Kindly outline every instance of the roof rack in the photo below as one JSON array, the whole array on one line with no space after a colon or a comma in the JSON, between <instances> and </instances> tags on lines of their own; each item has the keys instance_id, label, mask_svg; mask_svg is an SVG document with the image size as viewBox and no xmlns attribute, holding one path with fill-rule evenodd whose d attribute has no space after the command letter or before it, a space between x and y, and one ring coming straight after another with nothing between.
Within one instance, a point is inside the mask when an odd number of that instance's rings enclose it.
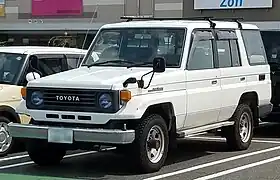
<instances>
[{"instance_id":1,"label":"roof rack","mask_svg":"<svg viewBox=\"0 0 280 180\"><path fill-rule=\"evenodd\" d=\"M220 21L218 20L223 21L221 20L228 21L232 21L237 23L238 24L238 28L241 29L242 29L242 25L240 21L238 20L244 20L244 18L240 17L226 17L224 18L212 18L212 20L216 20Z\"/></svg>"},{"instance_id":2,"label":"roof rack","mask_svg":"<svg viewBox=\"0 0 280 180\"><path fill-rule=\"evenodd\" d=\"M160 17L143 16L121 16L121 19L126 19L127 21L127 22L135 20L157 20L161 21L166 20L205 20L209 21L211 28L215 28L216 24L210 20L214 17L210 16L206 16L190 17L166 17L158 18Z\"/></svg>"},{"instance_id":3,"label":"roof rack","mask_svg":"<svg viewBox=\"0 0 280 180\"><path fill-rule=\"evenodd\" d=\"M126 19L127 21L127 22L135 20L161 20L159 21L168 20L205 20L209 21L211 28L215 28L216 24L213 21L232 21L237 23L239 29L242 29L242 25L240 21L238 20L244 20L244 18L240 17L232 17L216 18L211 16L207 16L189 17L161 17L163 18L148 16L122 16L121 19Z\"/></svg>"}]
</instances>

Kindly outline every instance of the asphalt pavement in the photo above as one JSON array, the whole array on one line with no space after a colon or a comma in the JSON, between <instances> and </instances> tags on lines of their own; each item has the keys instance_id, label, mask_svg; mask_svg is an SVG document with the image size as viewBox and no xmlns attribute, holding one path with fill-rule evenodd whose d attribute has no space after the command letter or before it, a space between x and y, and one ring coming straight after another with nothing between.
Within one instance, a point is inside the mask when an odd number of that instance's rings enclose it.
<instances>
[{"instance_id":1,"label":"asphalt pavement","mask_svg":"<svg viewBox=\"0 0 280 180\"><path fill-rule=\"evenodd\" d=\"M174 180L209 180L207 179L220 180L276 180L280 179L280 124L273 124L267 123L256 129L252 143L249 149L245 151L239 151L233 152L228 149L224 139L213 134L202 134L186 139L179 141L178 149L171 153L168 158L165 166L158 172L150 174L138 174L134 173L132 163L127 157L114 153L114 149L102 152L86 151L73 151L69 152L60 165L52 167L39 167L33 163L25 152L10 155L6 157L0 158L0 179L14 180L18 179L23 180L54 180L67 179L108 180L155 180L159 179Z\"/></svg>"}]
</instances>

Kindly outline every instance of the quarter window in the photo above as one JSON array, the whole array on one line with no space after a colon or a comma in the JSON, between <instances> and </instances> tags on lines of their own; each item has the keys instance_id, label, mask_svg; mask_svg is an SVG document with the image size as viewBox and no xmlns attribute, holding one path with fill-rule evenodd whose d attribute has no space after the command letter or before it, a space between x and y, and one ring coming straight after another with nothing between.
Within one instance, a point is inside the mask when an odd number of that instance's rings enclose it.
<instances>
[{"instance_id":1,"label":"quarter window","mask_svg":"<svg viewBox=\"0 0 280 180\"><path fill-rule=\"evenodd\" d=\"M245 46L249 62L250 65L260 65L267 64L267 59L265 50L264 45L262 40L261 35L259 30L243 30L241 31Z\"/></svg>"}]
</instances>

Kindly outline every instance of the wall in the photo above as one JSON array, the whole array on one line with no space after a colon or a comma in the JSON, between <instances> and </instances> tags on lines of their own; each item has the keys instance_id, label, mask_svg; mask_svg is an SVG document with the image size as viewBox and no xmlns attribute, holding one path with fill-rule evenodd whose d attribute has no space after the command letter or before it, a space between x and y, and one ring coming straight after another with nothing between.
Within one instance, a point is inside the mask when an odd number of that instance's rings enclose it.
<instances>
[{"instance_id":1,"label":"wall","mask_svg":"<svg viewBox=\"0 0 280 180\"><path fill-rule=\"evenodd\" d=\"M32 0L5 0L5 16L0 18L0 22L10 23L21 22L25 22L27 23L29 19L41 19L45 22L89 22L93 15L95 17L94 22L111 22L120 21L119 17L125 15L152 15L161 17L166 16L181 17L183 13L183 0L83 0L83 11L82 15L78 16L60 16L46 17L48 16L34 17L32 15ZM95 10L98 13L94 13Z\"/></svg>"}]
</instances>

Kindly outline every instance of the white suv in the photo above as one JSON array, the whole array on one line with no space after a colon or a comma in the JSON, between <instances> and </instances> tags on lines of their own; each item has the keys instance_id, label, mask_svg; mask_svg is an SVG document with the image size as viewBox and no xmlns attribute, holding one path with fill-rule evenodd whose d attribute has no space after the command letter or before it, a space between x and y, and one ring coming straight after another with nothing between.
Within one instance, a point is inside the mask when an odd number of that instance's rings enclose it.
<instances>
[{"instance_id":1,"label":"white suv","mask_svg":"<svg viewBox=\"0 0 280 180\"><path fill-rule=\"evenodd\" d=\"M253 134L253 127L258 125L259 119L271 112L272 106L270 102L271 94L270 68L268 64L259 30L255 25L212 19L201 20L197 19L181 20L154 19L143 21L133 21L131 17L126 17L131 21L105 25L100 29L86 55L81 68L30 81L26 89L22 89L22 94L26 100L18 108L17 112L26 111L32 118L30 124L26 125L10 123L9 128L13 137L26 138L28 152L32 160L39 165L52 165L60 162L68 149L89 149L96 145L111 145L125 151L132 156L142 172L151 172L158 171L164 164L170 147L176 147L176 138L181 138L198 133L221 128L229 146L235 150L243 150L249 147ZM91 56L99 47L103 47L98 61L93 62Z\"/></svg>"}]
</instances>

